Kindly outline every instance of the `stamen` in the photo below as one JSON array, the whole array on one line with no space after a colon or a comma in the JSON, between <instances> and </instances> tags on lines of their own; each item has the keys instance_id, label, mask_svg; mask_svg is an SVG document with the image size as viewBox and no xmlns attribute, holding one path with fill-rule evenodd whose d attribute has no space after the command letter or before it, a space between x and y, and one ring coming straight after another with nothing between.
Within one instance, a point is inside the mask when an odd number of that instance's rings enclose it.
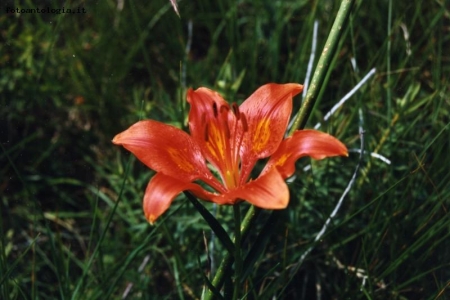
<instances>
[{"instance_id":1,"label":"stamen","mask_svg":"<svg viewBox=\"0 0 450 300\"><path fill-rule=\"evenodd\" d=\"M213 102L213 109L214 117L218 118L217 117L218 115L218 111L216 102Z\"/></svg>"},{"instance_id":2,"label":"stamen","mask_svg":"<svg viewBox=\"0 0 450 300\"><path fill-rule=\"evenodd\" d=\"M239 122L240 118L240 113L238 105L234 102L233 101L232 106L233 112L236 117L236 118Z\"/></svg>"},{"instance_id":3,"label":"stamen","mask_svg":"<svg viewBox=\"0 0 450 300\"><path fill-rule=\"evenodd\" d=\"M243 131L246 132L248 131L248 125L245 114L241 114L241 120L243 128Z\"/></svg>"},{"instance_id":4,"label":"stamen","mask_svg":"<svg viewBox=\"0 0 450 300\"><path fill-rule=\"evenodd\" d=\"M220 117L219 122L221 122L224 129L226 139L230 139L230 130L228 124L228 114L227 114L230 109L228 105L221 105L219 111Z\"/></svg>"},{"instance_id":5,"label":"stamen","mask_svg":"<svg viewBox=\"0 0 450 300\"><path fill-rule=\"evenodd\" d=\"M230 132L228 124L228 122L227 118L223 118L222 120L223 124L223 128L226 130L224 130L226 139L230 140Z\"/></svg>"}]
</instances>

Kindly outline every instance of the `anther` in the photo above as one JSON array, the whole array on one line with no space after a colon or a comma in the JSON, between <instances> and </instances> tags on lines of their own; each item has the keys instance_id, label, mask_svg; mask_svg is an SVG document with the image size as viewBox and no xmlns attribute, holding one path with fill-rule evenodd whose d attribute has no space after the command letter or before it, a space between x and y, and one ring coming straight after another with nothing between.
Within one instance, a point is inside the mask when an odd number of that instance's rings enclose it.
<instances>
[{"instance_id":1,"label":"anther","mask_svg":"<svg viewBox=\"0 0 450 300\"><path fill-rule=\"evenodd\" d=\"M213 109L214 117L218 118L217 117L218 115L218 111L216 102L213 102Z\"/></svg>"},{"instance_id":2,"label":"anther","mask_svg":"<svg viewBox=\"0 0 450 300\"><path fill-rule=\"evenodd\" d=\"M247 132L248 130L248 125L245 114L241 114L241 119L239 120L241 120L244 132Z\"/></svg>"},{"instance_id":3,"label":"anther","mask_svg":"<svg viewBox=\"0 0 450 300\"><path fill-rule=\"evenodd\" d=\"M235 116L236 116L237 120L240 120L240 113L238 105L234 102L232 104L232 109Z\"/></svg>"}]
</instances>

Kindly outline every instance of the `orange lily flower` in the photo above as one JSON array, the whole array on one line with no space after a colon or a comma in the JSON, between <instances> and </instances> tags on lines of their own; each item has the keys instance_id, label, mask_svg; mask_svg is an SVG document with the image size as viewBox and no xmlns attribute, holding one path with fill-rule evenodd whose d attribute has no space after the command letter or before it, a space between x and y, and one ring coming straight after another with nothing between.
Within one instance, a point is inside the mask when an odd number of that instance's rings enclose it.
<instances>
[{"instance_id":1,"label":"orange lily flower","mask_svg":"<svg viewBox=\"0 0 450 300\"><path fill-rule=\"evenodd\" d=\"M282 209L287 206L289 199L288 187L284 180L294 173L296 160L306 155L316 159L340 155L347 156L347 149L340 141L328 134L313 130L298 130L290 137L284 138L292 108L292 98L303 90L303 86L299 84L275 84L271 83L261 87L239 106L234 103L230 105L216 92L206 88L188 89L187 100L190 104L189 121L190 135L175 127L152 120L140 121L113 138L113 143L122 146L131 152L142 162L151 169L157 172L150 181L145 192L143 206L146 219L152 223L167 210L175 197L183 191L190 191L199 198L221 204L232 204L244 200L258 207L266 209ZM265 168L255 180L250 179L251 172L258 160L269 158ZM206 163L219 174L220 178L214 177ZM212 188L207 190L198 184L198 180Z\"/></svg>"}]
</instances>

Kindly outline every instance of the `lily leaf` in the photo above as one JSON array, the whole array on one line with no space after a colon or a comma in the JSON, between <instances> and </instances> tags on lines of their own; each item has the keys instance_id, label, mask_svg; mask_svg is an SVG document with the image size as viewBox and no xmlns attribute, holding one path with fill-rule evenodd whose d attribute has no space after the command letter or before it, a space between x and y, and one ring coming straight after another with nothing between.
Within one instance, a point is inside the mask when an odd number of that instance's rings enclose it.
<instances>
[{"instance_id":1,"label":"lily leaf","mask_svg":"<svg viewBox=\"0 0 450 300\"><path fill-rule=\"evenodd\" d=\"M270 216L265 223L251 249L248 253L244 261L243 273L242 274L241 280L243 283L249 275L251 270L253 270L254 265L259 259L262 254L263 254L268 242L275 230L279 219L280 211L272 211Z\"/></svg>"},{"instance_id":2,"label":"lily leaf","mask_svg":"<svg viewBox=\"0 0 450 300\"><path fill-rule=\"evenodd\" d=\"M204 273L201 271L201 273L205 283L210 291L212 292L215 298L215 299L224 300L225 298L220 294L220 290L219 290L215 287L214 286ZM201 264L200 258L201 257L197 256L197 262L199 266L199 270L201 270Z\"/></svg>"},{"instance_id":3,"label":"lily leaf","mask_svg":"<svg viewBox=\"0 0 450 300\"><path fill-rule=\"evenodd\" d=\"M183 192L186 196L205 220L226 249L230 254L234 255L234 245L230 238L224 229L213 215L189 192Z\"/></svg>"}]
</instances>

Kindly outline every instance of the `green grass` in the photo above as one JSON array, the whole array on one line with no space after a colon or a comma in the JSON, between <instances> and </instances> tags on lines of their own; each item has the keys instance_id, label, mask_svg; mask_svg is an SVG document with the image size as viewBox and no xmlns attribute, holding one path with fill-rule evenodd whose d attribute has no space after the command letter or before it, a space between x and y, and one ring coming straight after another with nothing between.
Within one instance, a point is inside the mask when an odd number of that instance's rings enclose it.
<instances>
[{"instance_id":1,"label":"green grass","mask_svg":"<svg viewBox=\"0 0 450 300\"><path fill-rule=\"evenodd\" d=\"M6 14L6 6L28 8L34 7L31 1L10 1L0 7L0 209L0 299L119 299L126 293L128 299L200 299L204 282L210 271L204 239L211 245L211 232L207 223L182 194L154 226L148 225L143 215L141 204L145 188L153 173L126 152L111 143L112 137L140 119L151 118L186 128L185 87L209 86L219 91L229 100L241 102L262 84L269 82L304 82L311 51L313 24L318 19L316 65L339 6L340 1L179 1L180 19L172 10L168 0L153 1L125 1L122 11L117 9L117 2L100 1L96 3L76 1L64 6L85 7L87 14ZM351 149L360 149L359 125L364 128L364 150L381 154L391 161L390 165L369 156L352 152L348 158L334 158L318 162L305 159L299 161L295 180L290 183L291 199L288 209L276 213L276 223L267 211L261 212L242 250L247 251L256 243L251 253L255 263L244 286L249 299L425 299L448 299L450 292L450 220L448 216L450 201L450 81L450 12L447 1L415 1L357 1L350 16L306 127L322 122L321 130L335 135ZM313 241L346 188L358 163L361 167L355 182L325 234L317 243ZM322 121L326 113L374 67L377 73L326 122ZM206 204L228 232L233 232L233 212L231 207L216 207ZM217 268L226 251L216 239L210 256ZM191 50L186 54L189 20L193 24ZM301 97L296 97L294 109L300 108ZM270 239L257 238L260 230ZM62 5L52 1L48 6L58 8ZM310 250L301 265L295 265ZM186 69L185 83L179 78ZM309 164L312 170L302 171Z\"/></svg>"}]
</instances>

